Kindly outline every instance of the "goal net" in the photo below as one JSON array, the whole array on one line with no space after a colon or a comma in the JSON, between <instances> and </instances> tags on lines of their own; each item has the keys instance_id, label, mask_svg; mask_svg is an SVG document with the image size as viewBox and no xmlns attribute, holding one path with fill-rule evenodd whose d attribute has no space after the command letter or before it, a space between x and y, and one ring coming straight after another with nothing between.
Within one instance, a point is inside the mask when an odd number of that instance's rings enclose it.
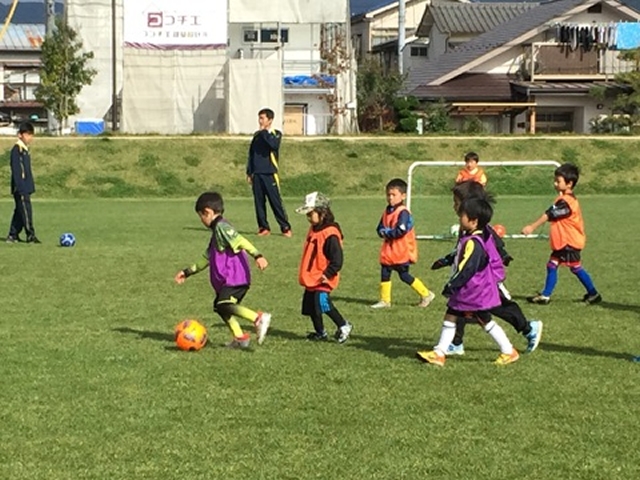
<instances>
[{"instance_id":1,"label":"goal net","mask_svg":"<svg viewBox=\"0 0 640 480\"><path fill-rule=\"evenodd\" d=\"M419 161L411 164L407 174L407 196L406 203L416 219L416 235L418 239L450 239L457 235L451 225L458 222L452 212L451 187L458 172L466 164L462 161ZM488 179L489 191L497 196L505 192L522 194L548 194L550 179L549 169L559 167L560 163L550 160L508 161L483 161L479 165L486 172ZM537 234L525 235L518 233L507 233L504 238L547 238L547 234ZM432 232L420 231L420 225L428 225ZM441 196L436 199L423 199L434 195ZM443 195L448 195L448 200L441 200ZM494 224L499 223L494 217Z\"/></svg>"}]
</instances>

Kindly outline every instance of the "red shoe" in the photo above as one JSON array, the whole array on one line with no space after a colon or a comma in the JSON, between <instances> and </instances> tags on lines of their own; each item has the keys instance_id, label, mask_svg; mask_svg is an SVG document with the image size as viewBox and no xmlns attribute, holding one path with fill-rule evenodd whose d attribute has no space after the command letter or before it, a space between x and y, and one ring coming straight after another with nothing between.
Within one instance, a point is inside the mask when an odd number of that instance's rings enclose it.
<instances>
[{"instance_id":1,"label":"red shoe","mask_svg":"<svg viewBox=\"0 0 640 480\"><path fill-rule=\"evenodd\" d=\"M283 232L282 235L288 238L291 238L292 236L292 232L289 228L289 230Z\"/></svg>"},{"instance_id":2,"label":"red shoe","mask_svg":"<svg viewBox=\"0 0 640 480\"><path fill-rule=\"evenodd\" d=\"M260 229L258 232L258 236L267 236L271 234L270 230L266 229Z\"/></svg>"}]
</instances>

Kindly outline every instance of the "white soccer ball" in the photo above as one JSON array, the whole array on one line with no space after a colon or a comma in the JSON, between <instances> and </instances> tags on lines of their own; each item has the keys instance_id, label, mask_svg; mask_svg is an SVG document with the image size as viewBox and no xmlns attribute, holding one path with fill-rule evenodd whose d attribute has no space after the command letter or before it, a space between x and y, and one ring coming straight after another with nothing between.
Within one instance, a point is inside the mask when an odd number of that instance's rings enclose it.
<instances>
[{"instance_id":1,"label":"white soccer ball","mask_svg":"<svg viewBox=\"0 0 640 480\"><path fill-rule=\"evenodd\" d=\"M450 227L450 234L455 237L459 236L460 226L459 224L455 224Z\"/></svg>"},{"instance_id":2,"label":"white soccer ball","mask_svg":"<svg viewBox=\"0 0 640 480\"><path fill-rule=\"evenodd\" d=\"M71 233L64 233L60 236L59 243L61 247L72 247L75 245L76 241L75 236Z\"/></svg>"}]
</instances>

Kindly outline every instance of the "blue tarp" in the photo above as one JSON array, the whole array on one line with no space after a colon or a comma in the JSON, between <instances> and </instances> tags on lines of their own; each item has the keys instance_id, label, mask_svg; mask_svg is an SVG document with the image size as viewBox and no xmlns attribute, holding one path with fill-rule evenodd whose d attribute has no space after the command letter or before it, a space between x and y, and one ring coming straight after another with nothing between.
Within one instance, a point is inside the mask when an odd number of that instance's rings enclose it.
<instances>
[{"instance_id":1,"label":"blue tarp","mask_svg":"<svg viewBox=\"0 0 640 480\"><path fill-rule=\"evenodd\" d=\"M83 119L75 122L75 130L76 134L83 135L98 135L104 133L104 120L100 119Z\"/></svg>"},{"instance_id":2,"label":"blue tarp","mask_svg":"<svg viewBox=\"0 0 640 480\"><path fill-rule=\"evenodd\" d=\"M285 86L315 87L333 87L335 84L335 77L328 75L316 75L312 76L306 75L298 75L294 76L286 76L282 78Z\"/></svg>"}]
</instances>

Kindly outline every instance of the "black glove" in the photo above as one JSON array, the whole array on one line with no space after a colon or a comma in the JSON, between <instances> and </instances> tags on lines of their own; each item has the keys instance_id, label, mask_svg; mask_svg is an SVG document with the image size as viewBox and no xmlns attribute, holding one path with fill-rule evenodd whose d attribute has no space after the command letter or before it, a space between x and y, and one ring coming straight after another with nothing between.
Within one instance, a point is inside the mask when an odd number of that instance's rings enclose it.
<instances>
[{"instance_id":1,"label":"black glove","mask_svg":"<svg viewBox=\"0 0 640 480\"><path fill-rule=\"evenodd\" d=\"M508 255L502 259L503 263L503 265L508 267L510 263L513 259L513 257L509 255Z\"/></svg>"},{"instance_id":2,"label":"black glove","mask_svg":"<svg viewBox=\"0 0 640 480\"><path fill-rule=\"evenodd\" d=\"M431 266L431 270L437 270L446 267L450 265L446 258L440 258L434 262Z\"/></svg>"},{"instance_id":3,"label":"black glove","mask_svg":"<svg viewBox=\"0 0 640 480\"><path fill-rule=\"evenodd\" d=\"M451 296L453 292L449 284L446 284L442 292L442 295L447 298L451 297Z\"/></svg>"}]
</instances>

